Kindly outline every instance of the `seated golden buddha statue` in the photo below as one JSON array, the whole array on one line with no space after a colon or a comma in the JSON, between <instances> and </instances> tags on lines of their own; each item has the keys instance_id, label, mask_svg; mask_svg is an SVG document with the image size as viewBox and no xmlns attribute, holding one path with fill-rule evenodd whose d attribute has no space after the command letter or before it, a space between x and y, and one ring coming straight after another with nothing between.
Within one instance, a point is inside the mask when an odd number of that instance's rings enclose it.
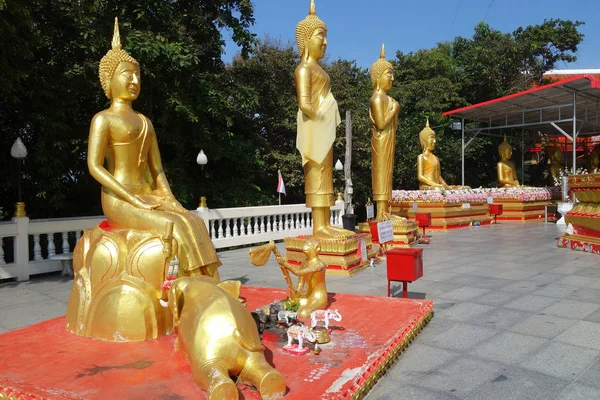
<instances>
[{"instance_id":1,"label":"seated golden buddha statue","mask_svg":"<svg viewBox=\"0 0 600 400\"><path fill-rule=\"evenodd\" d=\"M392 64L385 59L385 48L382 44L380 57L371 67L370 73L373 89L373 93L370 99L370 117L372 124L372 137L371 141L372 159L372 183L373 197L377 205L376 220L381 221L389 216L389 203L391 199L395 148L395 140L400 108L399 103L386 93L391 89L394 78Z\"/></svg>"},{"instance_id":2,"label":"seated golden buddha statue","mask_svg":"<svg viewBox=\"0 0 600 400\"><path fill-rule=\"evenodd\" d=\"M140 66L122 47L116 18L112 48L100 61L99 72L101 84L111 102L109 108L96 114L91 122L87 160L91 175L102 185L101 196L102 208L107 221L91 230L86 230L74 250L74 265L75 279L67 310L67 330L77 334L109 341L133 341L154 338L170 332L172 320L167 308L160 305L160 300L166 300L167 293L164 286L167 277L209 275L218 280L217 268L221 265L202 219L183 208L173 195L162 166L156 135L150 119L132 109L132 103L140 94ZM173 272L173 262L177 256L179 265Z\"/></svg>"},{"instance_id":3,"label":"seated golden buddha statue","mask_svg":"<svg viewBox=\"0 0 600 400\"><path fill-rule=\"evenodd\" d=\"M419 134L419 139L422 150L422 154L419 155L417 159L417 173L421 191L422 190L438 189L465 189L470 188L467 186L460 186L448 185L441 176L441 167L438 157L433 154L436 143L436 135L429 125L429 121L427 118L426 126Z\"/></svg>"},{"instance_id":4,"label":"seated golden buddha statue","mask_svg":"<svg viewBox=\"0 0 600 400\"><path fill-rule=\"evenodd\" d=\"M297 116L297 134L296 145L302 157L305 181L306 206L312 208L313 226L313 236L317 238L341 238L353 236L354 232L330 226L330 207L334 204L333 189L333 145L336 134L336 128L341 121L336 101L331 92L330 78L319 64L319 60L324 57L327 45L327 25L317 17L315 2L311 0L309 8L309 15L297 24L296 31L297 44L301 60L295 71L295 81L299 108Z\"/></svg>"},{"instance_id":5,"label":"seated golden buddha statue","mask_svg":"<svg viewBox=\"0 0 600 400\"><path fill-rule=\"evenodd\" d=\"M511 161L512 151L512 147L506 140L506 135L503 142L498 146L498 150L501 160L497 164L497 175L499 184L503 187L521 187L518 180L515 166L513 161Z\"/></svg>"}]
</instances>

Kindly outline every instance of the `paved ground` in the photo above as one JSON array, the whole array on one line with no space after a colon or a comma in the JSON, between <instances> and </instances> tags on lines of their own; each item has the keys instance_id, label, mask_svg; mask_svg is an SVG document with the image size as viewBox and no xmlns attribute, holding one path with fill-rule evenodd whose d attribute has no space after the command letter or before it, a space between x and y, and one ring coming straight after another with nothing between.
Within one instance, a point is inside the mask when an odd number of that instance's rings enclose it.
<instances>
[{"instance_id":1,"label":"paved ground","mask_svg":"<svg viewBox=\"0 0 600 400\"><path fill-rule=\"evenodd\" d=\"M366 399L440 399L570 399L600 399L600 256L560 249L554 244L561 231L555 224L531 223L503 223L490 227L476 227L448 233L434 233L432 244L427 246L424 254L425 276L409 286L411 296L435 300L435 316L404 354L371 391ZM0 285L0 331L13 329L64 314L71 285L70 280L53 275L33 279L29 282ZM246 248L219 253L224 265L221 272L223 279L240 279L246 285L269 287L284 287L284 282L274 261L261 268L250 266ZM353 277L328 277L329 291L386 296L385 264L380 264ZM400 283L392 288L400 293Z\"/></svg>"}]
</instances>

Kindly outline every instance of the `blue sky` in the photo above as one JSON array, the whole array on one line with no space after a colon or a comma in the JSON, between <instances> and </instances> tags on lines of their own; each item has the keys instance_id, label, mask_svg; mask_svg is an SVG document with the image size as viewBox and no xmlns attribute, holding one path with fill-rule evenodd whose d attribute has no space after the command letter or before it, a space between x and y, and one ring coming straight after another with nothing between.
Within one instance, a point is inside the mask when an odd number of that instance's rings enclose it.
<instances>
[{"instance_id":1,"label":"blue sky","mask_svg":"<svg viewBox=\"0 0 600 400\"><path fill-rule=\"evenodd\" d=\"M585 25L579 28L585 36L577 54L579 59L576 63L556 66L561 69L590 68L600 68L600 0L412 0L316 0L317 14L328 26L328 44L327 54L330 59L344 58L357 61L359 66L368 67L378 58L381 42L385 42L388 58L393 58L397 50L405 52L434 47L436 43L451 40L457 36L472 37L474 25L485 19L492 28L505 32L511 32L518 27L542 23L544 19L557 18L584 21ZM266 35L284 42L294 42L295 25L307 15L309 0L252 0L255 7L255 24L252 30L260 39ZM229 39L223 58L228 63L239 49Z\"/></svg>"}]
</instances>

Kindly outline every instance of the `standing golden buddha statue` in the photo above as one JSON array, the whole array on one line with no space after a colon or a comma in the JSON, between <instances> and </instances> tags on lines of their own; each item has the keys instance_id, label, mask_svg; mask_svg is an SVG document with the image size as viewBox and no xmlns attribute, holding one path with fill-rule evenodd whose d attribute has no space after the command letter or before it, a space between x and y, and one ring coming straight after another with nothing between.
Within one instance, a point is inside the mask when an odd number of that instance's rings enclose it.
<instances>
[{"instance_id":1,"label":"standing golden buddha statue","mask_svg":"<svg viewBox=\"0 0 600 400\"><path fill-rule=\"evenodd\" d=\"M337 127L341 121L336 100L331 93L330 78L319 64L319 60L324 57L327 45L327 25L317 17L315 2L310 0L309 15L297 24L296 31L297 44L301 60L295 71L295 80L299 109L297 117L297 148L301 155L305 178L306 206L312 208L313 226L313 236L320 238L340 238L352 236L354 232L330 226L330 208L334 203L333 192L333 147Z\"/></svg>"},{"instance_id":2,"label":"standing golden buddha statue","mask_svg":"<svg viewBox=\"0 0 600 400\"><path fill-rule=\"evenodd\" d=\"M210 275L218 281L217 267L221 265L202 219L186 210L175 198L168 183L162 164L155 132L150 120L132 109L132 103L140 94L140 65L121 46L116 17L112 49L100 60L99 75L104 92L111 102L110 107L94 116L90 128L87 162L91 175L102 185L101 196L102 208L107 222L85 232L74 251L74 267L75 279L67 311L67 330L81 335L112 341L133 341L154 338L170 332L172 321L167 311L158 301L166 299L166 291L162 287L168 276L172 279L178 275Z\"/></svg>"},{"instance_id":3,"label":"standing golden buddha statue","mask_svg":"<svg viewBox=\"0 0 600 400\"><path fill-rule=\"evenodd\" d=\"M392 64L385 59L385 49L382 43L379 59L371 66L370 75L372 81L373 93L370 99L370 117L373 127L373 133L371 141L372 159L372 184L373 198L376 202L377 206L376 219L381 222L389 212L389 201L391 200L395 149L395 140L400 108L399 103L394 99L387 95L392 86L394 80Z\"/></svg>"},{"instance_id":4,"label":"standing golden buddha statue","mask_svg":"<svg viewBox=\"0 0 600 400\"><path fill-rule=\"evenodd\" d=\"M497 164L497 175L499 184L503 187L519 187L521 186L518 180L515 165L513 161L511 161L512 151L512 147L506 140L506 136L504 136L504 141L498 146L498 150L501 160Z\"/></svg>"}]
</instances>

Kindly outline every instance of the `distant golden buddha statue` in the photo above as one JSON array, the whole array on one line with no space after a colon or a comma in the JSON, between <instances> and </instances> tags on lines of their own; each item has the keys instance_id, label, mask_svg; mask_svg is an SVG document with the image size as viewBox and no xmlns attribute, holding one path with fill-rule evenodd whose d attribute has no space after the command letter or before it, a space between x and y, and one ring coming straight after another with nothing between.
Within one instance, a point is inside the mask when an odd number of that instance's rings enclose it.
<instances>
[{"instance_id":1,"label":"distant golden buddha statue","mask_svg":"<svg viewBox=\"0 0 600 400\"><path fill-rule=\"evenodd\" d=\"M391 200L396 133L400 108L399 103L386 94L391 89L394 78L392 64L385 59L385 52L384 45L382 45L380 57L371 67L370 75L373 87L373 93L370 99L370 117L373 127L373 133L371 141L372 159L372 183L373 197L377 205L376 219L381 221L389 211L389 201Z\"/></svg>"},{"instance_id":2,"label":"distant golden buddha statue","mask_svg":"<svg viewBox=\"0 0 600 400\"><path fill-rule=\"evenodd\" d=\"M588 168L588 172L591 173L599 168L600 162L600 146L596 146L588 155L587 158Z\"/></svg>"},{"instance_id":3,"label":"distant golden buddha statue","mask_svg":"<svg viewBox=\"0 0 600 400\"><path fill-rule=\"evenodd\" d=\"M436 143L436 135L429 125L429 121L427 118L426 126L419 134L419 139L422 150L422 154L419 155L417 159L417 173L421 191L422 190L435 189L452 189L469 188L466 186L452 186L447 184L443 179L441 175L441 167L438 157L433 154Z\"/></svg>"},{"instance_id":4,"label":"distant golden buddha statue","mask_svg":"<svg viewBox=\"0 0 600 400\"><path fill-rule=\"evenodd\" d=\"M561 171L564 165L564 157L559 147L555 145L552 145L547 148L548 159L549 165L550 163L549 170L550 174L553 178L557 179L561 179Z\"/></svg>"},{"instance_id":5,"label":"distant golden buddha statue","mask_svg":"<svg viewBox=\"0 0 600 400\"><path fill-rule=\"evenodd\" d=\"M170 332L172 321L166 310L158 301L167 299L163 286L169 271L169 265L177 255L179 265L171 278L181 275L210 275L218 281L217 267L221 265L202 219L186 210L175 198L168 183L162 164L155 132L150 120L132 109L132 103L140 94L140 66L122 47L116 18L112 49L101 60L99 70L101 84L111 103L109 108L96 114L91 122L87 160L91 175L102 185L101 198L102 208L107 222L84 233L74 252L75 281L67 309L67 329L78 334L111 341L134 341L157 337Z\"/></svg>"},{"instance_id":6,"label":"distant golden buddha statue","mask_svg":"<svg viewBox=\"0 0 600 400\"><path fill-rule=\"evenodd\" d=\"M510 144L506 141L506 135L503 142L498 146L498 150L501 160L497 164L497 175L499 184L503 187L521 187L517 178L516 168L513 161L510 160L512 155L512 148Z\"/></svg>"},{"instance_id":7,"label":"distant golden buddha statue","mask_svg":"<svg viewBox=\"0 0 600 400\"><path fill-rule=\"evenodd\" d=\"M299 109L297 117L297 147L302 157L305 179L306 206L312 208L313 226L313 235L318 238L342 237L353 236L354 232L330 226L330 207L334 204L333 191L333 145L336 134L336 128L341 120L336 102L330 90L330 78L318 63L324 57L327 45L327 25L316 16L316 8L314 0L310 0L309 15L296 26L296 39L301 60L295 71L295 80Z\"/></svg>"}]
</instances>

